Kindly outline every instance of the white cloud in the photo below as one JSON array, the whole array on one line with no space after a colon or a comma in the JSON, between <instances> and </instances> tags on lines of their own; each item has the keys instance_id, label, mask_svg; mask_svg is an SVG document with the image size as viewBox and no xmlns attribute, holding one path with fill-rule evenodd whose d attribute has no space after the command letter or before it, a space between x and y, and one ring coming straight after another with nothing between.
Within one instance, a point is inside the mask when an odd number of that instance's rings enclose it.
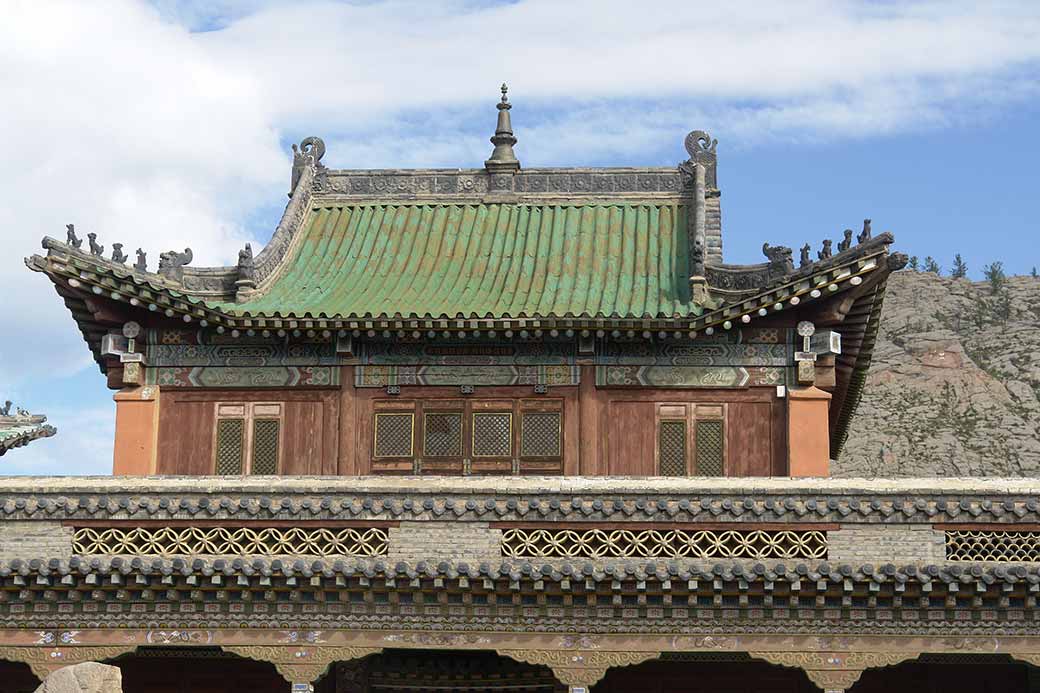
<instances>
[{"instance_id":1,"label":"white cloud","mask_svg":"<svg viewBox=\"0 0 1040 693\"><path fill-rule=\"evenodd\" d=\"M162 249L192 246L199 265L229 261L244 241L265 239L270 227L249 227L247 221L261 207L281 204L290 172L284 139L319 133L330 143L328 162L335 165L479 165L490 149L497 84L509 80L522 161L533 164L678 161L681 137L690 128L707 128L734 148L766 139L860 137L961 123L1036 95L1040 40L1040 15L1034 3L727 2L723 3L525 0L508 4L414 0L350 3L225 0L215 3L158 0L151 6L129 0L17 0L5 6L0 32L0 130L6 134L0 177L5 197L0 216L7 251L0 259L0 284L8 290L0 352L0 386L17 387L43 375L74 371L91 363L65 309L41 276L30 276L21 263L45 234L61 235L67 222L97 233L107 248L114 241L147 249L153 265Z\"/></svg>"}]
</instances>

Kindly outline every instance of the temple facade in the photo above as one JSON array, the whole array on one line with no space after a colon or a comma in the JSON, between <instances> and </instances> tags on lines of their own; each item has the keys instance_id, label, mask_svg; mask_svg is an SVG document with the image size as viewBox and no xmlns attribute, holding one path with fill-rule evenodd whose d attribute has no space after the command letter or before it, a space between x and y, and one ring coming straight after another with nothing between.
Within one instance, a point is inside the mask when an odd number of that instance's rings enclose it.
<instances>
[{"instance_id":1,"label":"temple facade","mask_svg":"<svg viewBox=\"0 0 1040 693\"><path fill-rule=\"evenodd\" d=\"M109 255L95 233L82 240L73 224L27 261L63 298L117 400L113 477L0 480L0 678L27 692L48 672L71 663L100 660L121 667L125 691L309 691L351 693L412 691L731 692L874 691L998 680L1013 690L1040 690L1036 595L1040 588L1040 487L1023 480L828 480L865 382L888 276L907 262L870 223L799 251L763 243L764 263L725 264L716 140L699 130L685 136L686 159L658 168L523 168L504 86L491 153L480 169L340 170L324 166L325 143L312 136L294 148L288 205L268 245L257 253L247 244L233 267L194 267L192 249L163 252L153 270L141 248L133 262L116 242Z\"/></svg>"}]
</instances>

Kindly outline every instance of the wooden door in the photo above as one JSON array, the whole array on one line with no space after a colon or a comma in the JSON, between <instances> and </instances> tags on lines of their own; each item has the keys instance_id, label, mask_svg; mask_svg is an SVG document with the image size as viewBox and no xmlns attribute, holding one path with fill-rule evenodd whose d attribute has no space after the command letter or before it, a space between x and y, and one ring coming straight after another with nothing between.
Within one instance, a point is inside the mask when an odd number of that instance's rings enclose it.
<instances>
[{"instance_id":1,"label":"wooden door","mask_svg":"<svg viewBox=\"0 0 1040 693\"><path fill-rule=\"evenodd\" d=\"M769 476L772 472L772 427L771 404L767 402L737 402L728 405L727 448L728 446L727 475L739 477L754 476Z\"/></svg>"},{"instance_id":2,"label":"wooden door","mask_svg":"<svg viewBox=\"0 0 1040 693\"><path fill-rule=\"evenodd\" d=\"M613 476L624 475L648 476L657 474L655 458L655 401L611 401L609 405L608 442L608 463L607 474Z\"/></svg>"}]
</instances>

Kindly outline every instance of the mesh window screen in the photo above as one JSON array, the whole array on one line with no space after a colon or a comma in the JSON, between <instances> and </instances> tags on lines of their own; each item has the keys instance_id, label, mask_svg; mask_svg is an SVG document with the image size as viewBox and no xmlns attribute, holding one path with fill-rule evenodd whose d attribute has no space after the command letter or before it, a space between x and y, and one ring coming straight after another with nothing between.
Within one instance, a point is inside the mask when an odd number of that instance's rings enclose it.
<instances>
[{"instance_id":1,"label":"mesh window screen","mask_svg":"<svg viewBox=\"0 0 1040 693\"><path fill-rule=\"evenodd\" d=\"M242 473L243 461L244 429L244 419L218 419L217 424L216 457L215 471L219 475L238 475Z\"/></svg>"},{"instance_id":2,"label":"mesh window screen","mask_svg":"<svg viewBox=\"0 0 1040 693\"><path fill-rule=\"evenodd\" d=\"M380 413L375 415L375 444L374 448L376 457L411 457L413 453L413 413Z\"/></svg>"},{"instance_id":3,"label":"mesh window screen","mask_svg":"<svg viewBox=\"0 0 1040 693\"><path fill-rule=\"evenodd\" d=\"M473 418L473 457L512 457L512 413L474 413Z\"/></svg>"},{"instance_id":4,"label":"mesh window screen","mask_svg":"<svg viewBox=\"0 0 1040 693\"><path fill-rule=\"evenodd\" d=\"M659 422L658 437L659 473L663 476L686 476L686 422L682 420L664 420Z\"/></svg>"},{"instance_id":5,"label":"mesh window screen","mask_svg":"<svg viewBox=\"0 0 1040 693\"><path fill-rule=\"evenodd\" d=\"M254 420L253 427L253 443L251 467L251 473L258 475L273 475L278 473L278 459L280 424L279 420L265 419Z\"/></svg>"},{"instance_id":6,"label":"mesh window screen","mask_svg":"<svg viewBox=\"0 0 1040 693\"><path fill-rule=\"evenodd\" d=\"M703 476L722 476L724 472L724 461L723 420L701 420L696 422L696 460L697 474Z\"/></svg>"},{"instance_id":7,"label":"mesh window screen","mask_svg":"<svg viewBox=\"0 0 1040 693\"><path fill-rule=\"evenodd\" d=\"M462 413L427 413L424 418L423 455L431 457L458 457L462 455Z\"/></svg>"},{"instance_id":8,"label":"mesh window screen","mask_svg":"<svg viewBox=\"0 0 1040 693\"><path fill-rule=\"evenodd\" d=\"M525 457L558 457L561 453L561 412L523 412L521 423L521 455Z\"/></svg>"}]
</instances>

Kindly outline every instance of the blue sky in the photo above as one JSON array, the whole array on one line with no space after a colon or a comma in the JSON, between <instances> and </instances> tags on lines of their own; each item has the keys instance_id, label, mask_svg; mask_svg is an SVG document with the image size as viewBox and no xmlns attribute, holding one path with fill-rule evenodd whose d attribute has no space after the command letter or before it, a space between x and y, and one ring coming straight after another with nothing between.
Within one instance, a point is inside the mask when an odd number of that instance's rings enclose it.
<instances>
[{"instance_id":1,"label":"blue sky","mask_svg":"<svg viewBox=\"0 0 1040 693\"><path fill-rule=\"evenodd\" d=\"M518 156L525 165L674 165L683 158L682 139L690 129L706 129L718 138L726 261L759 262L762 242L815 245L870 216L876 231L894 231L900 251L936 258L945 269L959 251L975 275L993 259L1020 274L1040 263L1036 246L1036 160L1040 150L1040 8L1034 3L859 3L855 2L729 3L519 2L209 2L102 0L96 3L55 0L17 4L0 35L0 87L10 98L0 117L0 130L10 134L0 167L0 184L8 195L0 213L7 251L0 259L0 280L6 288L0 358L0 396L49 415L60 434L3 457L3 473L108 473L115 406L67 311L46 281L21 265L44 235L62 236L65 222L157 257L161 250L191 245L201 265L230 263L243 242L265 243L285 203L290 143L316 133L329 143L325 163L334 167L479 166L490 151L498 84L509 81Z\"/></svg>"}]
</instances>

